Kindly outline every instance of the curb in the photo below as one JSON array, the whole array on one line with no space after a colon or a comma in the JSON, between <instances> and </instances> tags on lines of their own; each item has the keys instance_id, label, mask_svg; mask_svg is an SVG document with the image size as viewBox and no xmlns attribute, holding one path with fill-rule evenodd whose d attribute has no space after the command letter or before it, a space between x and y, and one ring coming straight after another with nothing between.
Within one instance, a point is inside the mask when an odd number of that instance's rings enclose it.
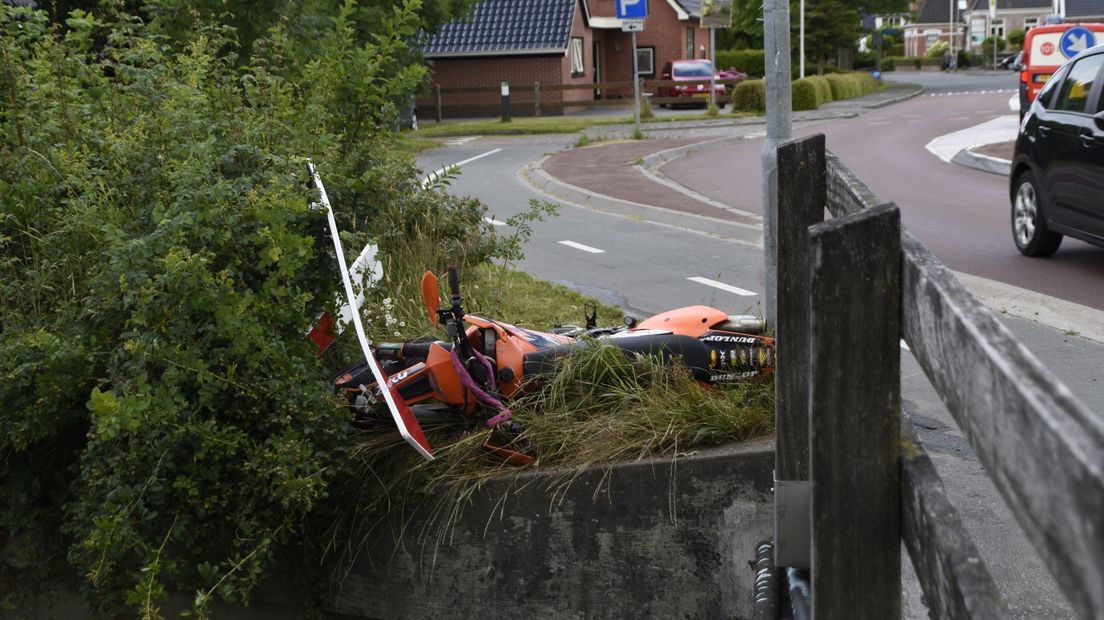
<instances>
[{"instance_id":1,"label":"curb","mask_svg":"<svg viewBox=\"0 0 1104 620\"><path fill-rule=\"evenodd\" d=\"M579 207L627 218L637 218L678 228L690 230L758 248L763 248L763 232L761 226L727 221L700 215L685 213L608 196L560 181L547 173L542 166L548 155L519 169L518 177L534 189L555 199Z\"/></svg>"},{"instance_id":2,"label":"curb","mask_svg":"<svg viewBox=\"0 0 1104 620\"><path fill-rule=\"evenodd\" d=\"M966 148L961 150L952 157L951 162L963 166L1007 177L1011 171L1011 161L976 153L970 148Z\"/></svg>"}]
</instances>

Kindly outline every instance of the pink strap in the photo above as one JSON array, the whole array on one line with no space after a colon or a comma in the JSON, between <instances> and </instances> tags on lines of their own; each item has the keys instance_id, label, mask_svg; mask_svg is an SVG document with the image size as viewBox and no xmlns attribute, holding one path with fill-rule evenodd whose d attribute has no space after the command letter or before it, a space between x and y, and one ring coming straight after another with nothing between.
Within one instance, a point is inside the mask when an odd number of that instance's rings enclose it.
<instances>
[{"instance_id":1,"label":"pink strap","mask_svg":"<svg viewBox=\"0 0 1104 620\"><path fill-rule=\"evenodd\" d=\"M503 405L500 401L483 390L478 386L460 360L455 346L450 352L450 358L452 365L460 380L462 385L473 393L478 401L499 411L499 413L486 421L486 426L490 428L511 418L513 413ZM477 358L488 368L489 376L493 377L493 370L486 358L476 352ZM491 384L495 385L492 377Z\"/></svg>"}]
</instances>

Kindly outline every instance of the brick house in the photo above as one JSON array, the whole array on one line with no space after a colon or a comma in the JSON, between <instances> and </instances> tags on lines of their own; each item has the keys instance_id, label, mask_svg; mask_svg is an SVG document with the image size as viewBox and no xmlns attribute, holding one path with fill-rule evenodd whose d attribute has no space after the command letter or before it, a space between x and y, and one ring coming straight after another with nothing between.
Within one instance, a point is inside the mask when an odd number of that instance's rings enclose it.
<instances>
[{"instance_id":1,"label":"brick house","mask_svg":"<svg viewBox=\"0 0 1104 620\"><path fill-rule=\"evenodd\" d=\"M616 16L615 0L481 0L468 18L448 24L422 48L431 72L431 83L440 87L443 116L474 115L496 115L499 110L501 81L509 82L513 115L534 114L538 82L541 114L560 114L574 102L580 103L624 95L624 91L592 88L595 83L632 82L632 34L621 31L621 23ZM689 57L711 57L709 30L700 26L700 0L648 0L650 5L644 31L637 33L637 53L642 78L653 78L667 60ZM422 116L431 115L436 106L435 92L418 100ZM457 92L453 89L481 88L480 92Z\"/></svg>"},{"instance_id":2,"label":"brick house","mask_svg":"<svg viewBox=\"0 0 1104 620\"><path fill-rule=\"evenodd\" d=\"M974 53L981 53L983 40L994 34L1005 39L1015 30L1027 30L1057 15L1067 22L1104 21L1104 0L997 0L995 18L989 18L989 0L967 0L965 9L958 10L958 0L921 0L913 5L916 15L915 23L905 25L905 56L923 56L926 49L938 41L950 42L953 31L953 46L956 50L964 48Z\"/></svg>"}]
</instances>

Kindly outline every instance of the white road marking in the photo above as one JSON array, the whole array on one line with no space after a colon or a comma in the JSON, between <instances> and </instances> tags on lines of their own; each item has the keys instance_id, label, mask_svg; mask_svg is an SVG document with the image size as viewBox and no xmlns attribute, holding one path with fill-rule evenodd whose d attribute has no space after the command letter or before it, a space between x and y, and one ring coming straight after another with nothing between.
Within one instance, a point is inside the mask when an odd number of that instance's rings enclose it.
<instances>
[{"instance_id":1,"label":"white road marking","mask_svg":"<svg viewBox=\"0 0 1104 620\"><path fill-rule=\"evenodd\" d=\"M702 277L697 276L693 277L688 277L687 279L695 282L716 288L742 296L753 296L758 295L754 292L750 291L710 279Z\"/></svg>"},{"instance_id":2,"label":"white road marking","mask_svg":"<svg viewBox=\"0 0 1104 620\"><path fill-rule=\"evenodd\" d=\"M867 123L872 126L887 125L892 123L889 121L874 121L874 122Z\"/></svg>"},{"instance_id":3,"label":"white road marking","mask_svg":"<svg viewBox=\"0 0 1104 620\"><path fill-rule=\"evenodd\" d=\"M481 136L466 136L445 141L444 144L451 146L460 146L468 142L476 139Z\"/></svg>"},{"instance_id":4,"label":"white road marking","mask_svg":"<svg viewBox=\"0 0 1104 620\"><path fill-rule=\"evenodd\" d=\"M503 150L500 147L492 150L469 158L456 163L445 166L438 170L426 175L421 182L421 186L424 188L447 174L451 171L454 171L464 165L485 157L495 154Z\"/></svg>"},{"instance_id":5,"label":"white road marking","mask_svg":"<svg viewBox=\"0 0 1104 620\"><path fill-rule=\"evenodd\" d=\"M970 117L962 116L958 116L960 117L952 117L948 118L948 120L953 121L957 121L970 120Z\"/></svg>"},{"instance_id":6,"label":"white road marking","mask_svg":"<svg viewBox=\"0 0 1104 620\"><path fill-rule=\"evenodd\" d=\"M484 220L491 224L495 226L506 226L507 224L506 222L498 220L492 217L485 217Z\"/></svg>"},{"instance_id":7,"label":"white road marking","mask_svg":"<svg viewBox=\"0 0 1104 620\"><path fill-rule=\"evenodd\" d=\"M600 253L604 253L605 251L600 249L594 248L586 245L571 241L567 240L562 240L557 243L576 249L586 252L595 254Z\"/></svg>"},{"instance_id":8,"label":"white road marking","mask_svg":"<svg viewBox=\"0 0 1104 620\"><path fill-rule=\"evenodd\" d=\"M1010 111L1017 112L1020 110L1020 103L1018 94L1013 96L1009 98L1008 104Z\"/></svg>"}]
</instances>

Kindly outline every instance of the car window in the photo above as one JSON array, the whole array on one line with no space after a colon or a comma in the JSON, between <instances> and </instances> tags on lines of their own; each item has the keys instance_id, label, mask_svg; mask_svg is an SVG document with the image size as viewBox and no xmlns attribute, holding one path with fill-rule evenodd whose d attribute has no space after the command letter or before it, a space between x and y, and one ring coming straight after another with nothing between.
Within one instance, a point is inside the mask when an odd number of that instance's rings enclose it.
<instances>
[{"instance_id":1,"label":"car window","mask_svg":"<svg viewBox=\"0 0 1104 620\"><path fill-rule=\"evenodd\" d=\"M1087 101L1104 60L1104 54L1096 54L1077 61L1069 70L1067 78L1063 81L1053 109L1074 112L1085 112Z\"/></svg>"},{"instance_id":2,"label":"car window","mask_svg":"<svg viewBox=\"0 0 1104 620\"><path fill-rule=\"evenodd\" d=\"M1067 72L1068 67L1062 67L1059 71L1054 74L1044 85L1036 99L1047 109L1053 109L1053 94L1056 90L1058 85L1062 83Z\"/></svg>"},{"instance_id":3,"label":"car window","mask_svg":"<svg viewBox=\"0 0 1104 620\"><path fill-rule=\"evenodd\" d=\"M714 75L711 64L707 62L697 62L695 63L679 63L674 66L674 75L677 77L710 77Z\"/></svg>"}]
</instances>

